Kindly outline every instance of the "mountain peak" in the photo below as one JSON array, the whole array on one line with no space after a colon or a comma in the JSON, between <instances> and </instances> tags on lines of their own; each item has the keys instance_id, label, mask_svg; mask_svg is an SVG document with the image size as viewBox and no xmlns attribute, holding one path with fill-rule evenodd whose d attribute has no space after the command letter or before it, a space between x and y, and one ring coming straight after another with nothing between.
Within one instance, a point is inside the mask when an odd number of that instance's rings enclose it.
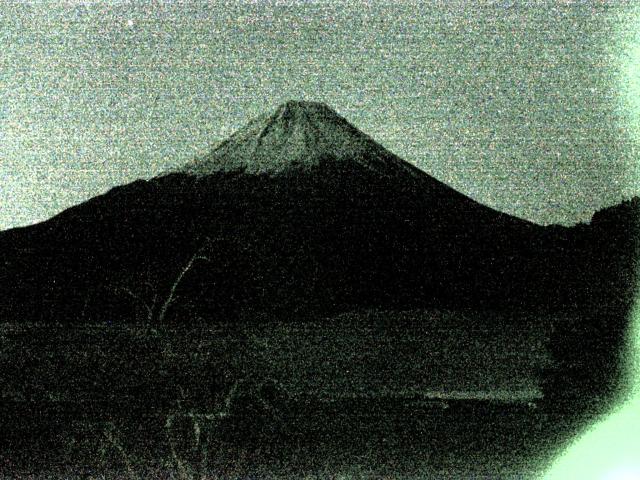
<instances>
[{"instance_id":1,"label":"mountain peak","mask_svg":"<svg viewBox=\"0 0 640 480\"><path fill-rule=\"evenodd\" d=\"M289 100L277 106L276 112L281 115L293 114L301 112L314 113L321 113L337 116L339 115L330 107L325 103L313 101L293 100Z\"/></svg>"},{"instance_id":2,"label":"mountain peak","mask_svg":"<svg viewBox=\"0 0 640 480\"><path fill-rule=\"evenodd\" d=\"M181 168L179 172L200 176L221 172L241 172L249 174L264 174L275 175L301 171L309 171L320 166L321 162L353 163L385 175L397 175L400 170L415 175L418 170L397 157L352 125L329 106L319 102L290 100L277 107L273 113L259 116L220 143L206 155Z\"/></svg>"}]
</instances>

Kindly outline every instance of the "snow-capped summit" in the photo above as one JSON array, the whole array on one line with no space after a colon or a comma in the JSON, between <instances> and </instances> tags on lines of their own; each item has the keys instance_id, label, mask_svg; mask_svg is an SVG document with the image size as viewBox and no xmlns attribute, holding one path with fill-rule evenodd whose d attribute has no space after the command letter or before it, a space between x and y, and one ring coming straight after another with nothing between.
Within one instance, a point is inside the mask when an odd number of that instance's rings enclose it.
<instances>
[{"instance_id":1,"label":"snow-capped summit","mask_svg":"<svg viewBox=\"0 0 640 480\"><path fill-rule=\"evenodd\" d=\"M417 169L393 154L351 124L334 110L323 103L303 101L288 101L277 108L275 112L257 117L217 146L206 155L181 168L179 172L195 175L206 175L219 172L241 172L249 174L265 174L274 175L311 170L324 162L353 163L385 176L395 176L402 172L417 175Z\"/></svg>"}]
</instances>

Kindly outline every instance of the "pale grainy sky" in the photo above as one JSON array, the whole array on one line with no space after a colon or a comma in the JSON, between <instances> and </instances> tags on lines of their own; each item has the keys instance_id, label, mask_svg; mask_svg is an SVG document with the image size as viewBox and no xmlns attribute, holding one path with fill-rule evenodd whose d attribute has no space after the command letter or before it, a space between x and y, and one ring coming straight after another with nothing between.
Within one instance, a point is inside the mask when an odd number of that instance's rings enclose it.
<instances>
[{"instance_id":1,"label":"pale grainy sky","mask_svg":"<svg viewBox=\"0 0 640 480\"><path fill-rule=\"evenodd\" d=\"M619 201L622 196L640 191L631 171L640 143L632 97L640 92L637 65L640 61L640 22L631 2L610 0L362 2L222 1L0 1L0 228L34 223L120 183L151 176L202 153L259 113L271 110L287 98L324 101L392 151L468 195L495 208L542 223L587 220L595 209Z\"/></svg>"}]
</instances>

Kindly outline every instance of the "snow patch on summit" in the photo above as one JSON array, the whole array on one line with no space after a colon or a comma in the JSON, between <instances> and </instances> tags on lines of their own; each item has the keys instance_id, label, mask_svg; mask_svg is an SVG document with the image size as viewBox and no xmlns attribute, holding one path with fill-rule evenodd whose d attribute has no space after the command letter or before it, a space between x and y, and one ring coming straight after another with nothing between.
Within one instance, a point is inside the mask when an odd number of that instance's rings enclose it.
<instances>
[{"instance_id":1,"label":"snow patch on summit","mask_svg":"<svg viewBox=\"0 0 640 480\"><path fill-rule=\"evenodd\" d=\"M180 172L198 176L222 172L241 172L249 174L267 174L274 175L302 171L308 171L320 166L321 162L334 162L343 164L354 163L385 176L396 176L401 172L418 175L420 171L387 150L355 127L325 104L314 102L290 101L278 107L274 113L257 117L226 140L217 145L212 151L182 168Z\"/></svg>"}]
</instances>

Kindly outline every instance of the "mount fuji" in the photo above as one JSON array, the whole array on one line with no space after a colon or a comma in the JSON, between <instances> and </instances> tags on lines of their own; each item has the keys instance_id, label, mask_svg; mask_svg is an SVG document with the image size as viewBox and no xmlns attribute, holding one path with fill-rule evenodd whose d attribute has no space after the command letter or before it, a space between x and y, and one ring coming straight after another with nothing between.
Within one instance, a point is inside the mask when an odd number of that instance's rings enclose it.
<instances>
[{"instance_id":1,"label":"mount fuji","mask_svg":"<svg viewBox=\"0 0 640 480\"><path fill-rule=\"evenodd\" d=\"M622 215L634 202L597 214L591 225L544 227L494 210L473 200L394 155L323 103L290 101L270 113L254 119L206 155L161 176L124 185L67 210L41 224L0 233L3 299L0 312L6 318L72 322L114 317L127 321L140 320L140 298L173 296L163 308L162 318L180 322L190 318L247 318L296 314L330 314L362 308L396 308L431 307L499 309L563 309L581 302L596 302L609 294L593 286L597 275L619 285L619 272L609 272L603 265L618 264L620 244L630 245L625 233L629 216ZM595 253L594 245L607 247ZM606 233L596 225L608 225ZM147 308L149 319L157 316Z\"/></svg>"}]
</instances>

